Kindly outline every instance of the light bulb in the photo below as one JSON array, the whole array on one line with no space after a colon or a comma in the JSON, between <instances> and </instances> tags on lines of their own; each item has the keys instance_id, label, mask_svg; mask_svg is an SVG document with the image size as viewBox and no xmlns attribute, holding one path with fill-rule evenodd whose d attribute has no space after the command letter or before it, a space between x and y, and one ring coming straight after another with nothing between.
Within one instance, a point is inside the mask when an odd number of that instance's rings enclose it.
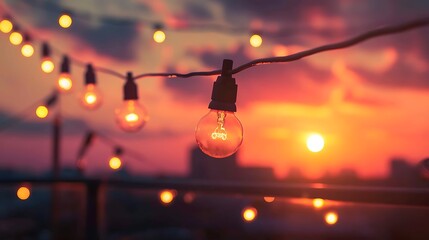
<instances>
[{"instance_id":1,"label":"light bulb","mask_svg":"<svg viewBox=\"0 0 429 240\"><path fill-rule=\"evenodd\" d=\"M202 151L208 155L217 158L222 158L230 156L236 152L242 143L243 139L243 129L240 122L233 112L211 109L209 113L202 117L197 126L195 134L197 143Z\"/></svg>"},{"instance_id":2,"label":"light bulb","mask_svg":"<svg viewBox=\"0 0 429 240\"><path fill-rule=\"evenodd\" d=\"M29 43L27 43L22 46L21 51L22 55L26 57L31 57L34 53L34 47Z\"/></svg>"},{"instance_id":3,"label":"light bulb","mask_svg":"<svg viewBox=\"0 0 429 240\"><path fill-rule=\"evenodd\" d=\"M137 100L125 100L123 104L120 108L116 109L116 120L122 130L129 132L134 132L140 130L145 124L148 120L148 114L145 108L140 105Z\"/></svg>"},{"instance_id":4,"label":"light bulb","mask_svg":"<svg viewBox=\"0 0 429 240\"><path fill-rule=\"evenodd\" d=\"M27 200L30 197L31 193L30 189L29 188L25 186L22 186L18 188L17 193L16 193L18 198L23 201Z\"/></svg>"},{"instance_id":5,"label":"light bulb","mask_svg":"<svg viewBox=\"0 0 429 240\"><path fill-rule=\"evenodd\" d=\"M247 207L243 209L242 214L243 219L247 222L249 222L254 221L257 216L257 209L252 207Z\"/></svg>"},{"instance_id":6,"label":"light bulb","mask_svg":"<svg viewBox=\"0 0 429 240\"><path fill-rule=\"evenodd\" d=\"M262 42L262 38L261 36L257 34L253 34L250 38L249 41L251 45L251 46L256 48L261 46Z\"/></svg>"},{"instance_id":7,"label":"light bulb","mask_svg":"<svg viewBox=\"0 0 429 240\"><path fill-rule=\"evenodd\" d=\"M81 94L80 101L82 105L83 106L88 109L91 110L97 109L101 104L102 102L102 96L100 92L97 88L95 84L87 84L86 83L84 92Z\"/></svg>"},{"instance_id":8,"label":"light bulb","mask_svg":"<svg viewBox=\"0 0 429 240\"><path fill-rule=\"evenodd\" d=\"M65 93L70 91L71 90L73 85L72 86L72 81L69 73L60 73L60 75L57 82L57 89L61 92Z\"/></svg>"},{"instance_id":9,"label":"light bulb","mask_svg":"<svg viewBox=\"0 0 429 240\"><path fill-rule=\"evenodd\" d=\"M51 58L49 57L44 57L42 60L41 67L42 71L46 73L50 73L54 71L55 66Z\"/></svg>"},{"instance_id":10,"label":"light bulb","mask_svg":"<svg viewBox=\"0 0 429 240\"><path fill-rule=\"evenodd\" d=\"M71 17L70 14L64 13L59 17L58 21L59 25L63 28L68 28L72 25L72 21L73 22Z\"/></svg>"},{"instance_id":11,"label":"light bulb","mask_svg":"<svg viewBox=\"0 0 429 240\"><path fill-rule=\"evenodd\" d=\"M46 118L48 116L49 112L48 108L44 105L41 105L37 107L35 112L37 117L41 118L42 119Z\"/></svg>"},{"instance_id":12,"label":"light bulb","mask_svg":"<svg viewBox=\"0 0 429 240\"><path fill-rule=\"evenodd\" d=\"M117 170L121 167L122 163L121 158L120 160L119 156L114 156L112 157L111 157L109 161L109 165L112 170Z\"/></svg>"},{"instance_id":13,"label":"light bulb","mask_svg":"<svg viewBox=\"0 0 429 240\"><path fill-rule=\"evenodd\" d=\"M20 45L22 43L23 39L23 38L22 34L16 31L15 31L11 33L9 37L10 42L14 45Z\"/></svg>"},{"instance_id":14,"label":"light bulb","mask_svg":"<svg viewBox=\"0 0 429 240\"><path fill-rule=\"evenodd\" d=\"M174 199L176 195L176 191L174 190L163 190L159 193L159 197L162 204L167 205L171 203Z\"/></svg>"},{"instance_id":15,"label":"light bulb","mask_svg":"<svg viewBox=\"0 0 429 240\"><path fill-rule=\"evenodd\" d=\"M165 41L166 37L165 33L161 30L158 30L154 32L153 37L154 41L158 43L161 43Z\"/></svg>"},{"instance_id":16,"label":"light bulb","mask_svg":"<svg viewBox=\"0 0 429 240\"><path fill-rule=\"evenodd\" d=\"M0 23L0 31L4 33L8 33L12 31L13 27L13 23L9 20L7 19L3 19Z\"/></svg>"}]
</instances>

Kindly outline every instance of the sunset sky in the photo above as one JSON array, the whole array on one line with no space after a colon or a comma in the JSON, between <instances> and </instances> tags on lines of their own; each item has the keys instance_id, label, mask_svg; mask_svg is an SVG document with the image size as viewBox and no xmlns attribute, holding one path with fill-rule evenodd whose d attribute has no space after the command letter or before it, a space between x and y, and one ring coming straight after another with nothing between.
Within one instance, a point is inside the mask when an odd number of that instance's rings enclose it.
<instances>
[{"instance_id":1,"label":"sunset sky","mask_svg":"<svg viewBox=\"0 0 429 240\"><path fill-rule=\"evenodd\" d=\"M136 74L155 72L187 72L219 69L224 58L232 59L237 66L256 58L285 55L346 39L381 26L399 23L428 15L429 1L388 0L370 1L330 0L326 1L258 0L187 0L183 1L167 0L73 0L5 0L0 2L0 13L7 13L34 39L36 53L30 58L23 58L19 48L9 43L7 34L0 33L0 125L18 115L27 120L0 132L0 169L12 169L39 173L49 170L50 164L52 114L46 119L38 119L30 106L51 93L54 88L61 56L58 50L74 58L123 73L130 71ZM327 173L335 174L344 169L354 169L362 177L378 177L387 175L389 159L402 156L415 164L429 155L429 26L399 34L380 37L346 49L322 53L293 62L258 66L234 75L238 83L237 117L241 120L244 130L244 142L238 153L240 165L273 167L277 177L285 177L291 169L300 169L306 177L317 178ZM114 110L122 104L122 80L100 72L96 73L99 87L104 97L103 105L95 111L84 110L79 104L78 97L83 88L84 68L72 63L71 70L74 86L73 93L61 95L60 103L53 112L60 111L63 117L64 129L61 160L63 166L73 166L79 146L87 130L95 130L145 157L140 162L125 152L124 166L134 174L187 174L189 151L195 145L194 130L198 120L208 112L212 85L216 77L196 77L185 79L146 78L137 80L141 102L149 111L151 121L138 133L124 133L115 124ZM113 150L110 146L96 139L87 156L89 174L98 171L109 171L107 161ZM47 41L53 48L57 70L49 75L40 70L41 40ZM325 139L325 148L318 154L307 150L306 139L310 133L320 133ZM75 16L71 29L60 29L56 20L63 10L71 11ZM166 41L160 45L152 40L153 22L165 25ZM248 40L252 32L260 32L263 39L262 47L252 48Z\"/></svg>"}]
</instances>

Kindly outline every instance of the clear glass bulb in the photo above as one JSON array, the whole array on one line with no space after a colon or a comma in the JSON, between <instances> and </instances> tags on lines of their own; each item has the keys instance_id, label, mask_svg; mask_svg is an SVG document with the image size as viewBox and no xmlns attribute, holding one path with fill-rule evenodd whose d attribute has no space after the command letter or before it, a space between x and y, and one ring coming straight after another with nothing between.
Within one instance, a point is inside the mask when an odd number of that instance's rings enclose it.
<instances>
[{"instance_id":1,"label":"clear glass bulb","mask_svg":"<svg viewBox=\"0 0 429 240\"><path fill-rule=\"evenodd\" d=\"M23 41L23 37L21 33L17 32L12 32L9 37L10 42L14 45L20 45Z\"/></svg>"},{"instance_id":2,"label":"clear glass bulb","mask_svg":"<svg viewBox=\"0 0 429 240\"><path fill-rule=\"evenodd\" d=\"M54 71L55 66L51 58L49 57L44 57L42 60L41 67L42 71L46 73L50 73Z\"/></svg>"},{"instance_id":3,"label":"clear glass bulb","mask_svg":"<svg viewBox=\"0 0 429 240\"><path fill-rule=\"evenodd\" d=\"M86 84L85 86L85 90L81 93L80 98L81 105L90 110L93 110L97 108L101 105L102 101L102 95L100 92L97 88L95 84Z\"/></svg>"},{"instance_id":4,"label":"clear glass bulb","mask_svg":"<svg viewBox=\"0 0 429 240\"><path fill-rule=\"evenodd\" d=\"M13 24L10 20L6 19L5 19L1 21L0 22L0 31L4 33L9 33L11 32L13 28Z\"/></svg>"},{"instance_id":5,"label":"clear glass bulb","mask_svg":"<svg viewBox=\"0 0 429 240\"><path fill-rule=\"evenodd\" d=\"M222 158L230 156L236 152L242 143L243 139L243 129L240 122L233 112L218 110L210 110L209 113L203 116L197 125L195 134L196 140L201 150L208 155L217 158Z\"/></svg>"},{"instance_id":6,"label":"clear glass bulb","mask_svg":"<svg viewBox=\"0 0 429 240\"><path fill-rule=\"evenodd\" d=\"M139 104L137 100L125 100L123 104L120 108L116 109L116 118L117 122L121 129L128 132L134 132L140 130L145 124L149 120L148 114L145 108Z\"/></svg>"},{"instance_id":7,"label":"clear glass bulb","mask_svg":"<svg viewBox=\"0 0 429 240\"><path fill-rule=\"evenodd\" d=\"M27 43L23 45L21 49L21 52L24 57L31 57L34 53L34 47L29 43Z\"/></svg>"},{"instance_id":8,"label":"clear glass bulb","mask_svg":"<svg viewBox=\"0 0 429 240\"><path fill-rule=\"evenodd\" d=\"M63 28L69 28L72 24L73 21L70 15L68 14L63 14L59 17L58 21L59 25Z\"/></svg>"},{"instance_id":9,"label":"clear glass bulb","mask_svg":"<svg viewBox=\"0 0 429 240\"><path fill-rule=\"evenodd\" d=\"M154 32L153 37L154 41L158 43L161 43L165 41L166 37L165 33L161 30L158 30Z\"/></svg>"},{"instance_id":10,"label":"clear glass bulb","mask_svg":"<svg viewBox=\"0 0 429 240\"><path fill-rule=\"evenodd\" d=\"M113 170L117 170L121 167L122 163L121 158L118 156L114 156L110 158L109 163L109 167Z\"/></svg>"},{"instance_id":11,"label":"clear glass bulb","mask_svg":"<svg viewBox=\"0 0 429 240\"><path fill-rule=\"evenodd\" d=\"M61 73L58 79L57 83L57 87L60 92L69 92L72 88L73 84L69 73Z\"/></svg>"}]
</instances>

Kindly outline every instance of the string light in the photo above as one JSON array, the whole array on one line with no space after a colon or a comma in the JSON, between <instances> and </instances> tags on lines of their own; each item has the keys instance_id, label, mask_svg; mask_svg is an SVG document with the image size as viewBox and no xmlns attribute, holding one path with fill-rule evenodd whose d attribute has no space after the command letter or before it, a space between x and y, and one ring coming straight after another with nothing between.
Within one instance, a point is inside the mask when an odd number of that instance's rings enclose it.
<instances>
[{"instance_id":1,"label":"string light","mask_svg":"<svg viewBox=\"0 0 429 240\"><path fill-rule=\"evenodd\" d=\"M174 199L176 195L176 191L172 190L162 190L159 194L159 198L162 204L167 205L168 205L173 202Z\"/></svg>"},{"instance_id":2,"label":"string light","mask_svg":"<svg viewBox=\"0 0 429 240\"><path fill-rule=\"evenodd\" d=\"M148 120L148 114L145 108L138 103L138 95L137 86L134 81L134 79L131 72L127 72L127 79L123 89L124 93L124 100L123 104L120 108L116 109L116 119L119 126L122 130L129 132L134 132L139 130L145 125Z\"/></svg>"},{"instance_id":3,"label":"string light","mask_svg":"<svg viewBox=\"0 0 429 240\"><path fill-rule=\"evenodd\" d=\"M324 217L325 221L328 225L333 225L337 223L338 221L338 214L335 212L330 212L326 213Z\"/></svg>"},{"instance_id":4,"label":"string light","mask_svg":"<svg viewBox=\"0 0 429 240\"><path fill-rule=\"evenodd\" d=\"M16 193L18 198L23 201L27 200L30 197L31 193L30 189L29 188L25 186L22 186L18 188L17 193Z\"/></svg>"},{"instance_id":5,"label":"string light","mask_svg":"<svg viewBox=\"0 0 429 240\"><path fill-rule=\"evenodd\" d=\"M37 107L35 112L37 117L41 119L43 119L47 117L49 113L49 107L53 105L57 102L58 96L56 92L55 92L41 105L40 105Z\"/></svg>"},{"instance_id":6,"label":"string light","mask_svg":"<svg viewBox=\"0 0 429 240\"><path fill-rule=\"evenodd\" d=\"M13 24L10 19L6 18L4 18L4 19L0 21L0 31L4 33L6 33L6 34L11 32L13 28Z\"/></svg>"},{"instance_id":7,"label":"string light","mask_svg":"<svg viewBox=\"0 0 429 240\"><path fill-rule=\"evenodd\" d=\"M227 157L235 153L243 142L243 129L241 123L235 115L236 109L237 85L234 79L230 73L232 69L233 61L226 59L223 62L222 73L214 83L211 100L209 106L210 112L202 117L196 126L195 135L198 145L203 152L210 156L217 158L222 158Z\"/></svg>"},{"instance_id":8,"label":"string light","mask_svg":"<svg viewBox=\"0 0 429 240\"><path fill-rule=\"evenodd\" d=\"M83 106L87 109L92 110L96 109L101 105L102 101L102 95L96 86L96 78L94 69L92 65L93 64L89 64L88 63L87 68L85 75L85 89L83 93L81 93L80 101L82 105Z\"/></svg>"},{"instance_id":9,"label":"string light","mask_svg":"<svg viewBox=\"0 0 429 240\"><path fill-rule=\"evenodd\" d=\"M274 202L275 198L275 197L266 196L265 198L264 196L264 201L268 203Z\"/></svg>"},{"instance_id":10,"label":"string light","mask_svg":"<svg viewBox=\"0 0 429 240\"><path fill-rule=\"evenodd\" d=\"M24 37L24 43L21 49L21 52L24 57L29 57L33 56L34 52L34 48L31 42L31 40L28 34L25 34Z\"/></svg>"},{"instance_id":11,"label":"string light","mask_svg":"<svg viewBox=\"0 0 429 240\"><path fill-rule=\"evenodd\" d=\"M122 162L121 157L123 153L123 152L122 148L118 147L115 147L114 153L112 157L111 157L109 161L109 165L112 170L117 170L122 166Z\"/></svg>"},{"instance_id":12,"label":"string light","mask_svg":"<svg viewBox=\"0 0 429 240\"><path fill-rule=\"evenodd\" d=\"M70 13L66 12L63 12L60 16L58 20L59 25L63 28L68 28L72 25L73 21Z\"/></svg>"},{"instance_id":13,"label":"string light","mask_svg":"<svg viewBox=\"0 0 429 240\"><path fill-rule=\"evenodd\" d=\"M260 35L255 33L255 34L252 35L249 40L251 46L257 48L261 46L263 41L261 36Z\"/></svg>"},{"instance_id":14,"label":"string light","mask_svg":"<svg viewBox=\"0 0 429 240\"><path fill-rule=\"evenodd\" d=\"M49 45L45 42L42 45L42 58L41 67L42 71L46 73L50 73L54 71L55 66L51 58L51 54Z\"/></svg>"},{"instance_id":15,"label":"string light","mask_svg":"<svg viewBox=\"0 0 429 240\"><path fill-rule=\"evenodd\" d=\"M317 198L313 199L312 203L314 207L314 208L318 209L323 207L324 205L324 200L321 198Z\"/></svg>"},{"instance_id":16,"label":"string light","mask_svg":"<svg viewBox=\"0 0 429 240\"><path fill-rule=\"evenodd\" d=\"M166 37L166 36L163 30L163 26L159 24L157 24L156 26L155 24L154 31L155 29L153 36L154 41L158 43L163 43L165 41Z\"/></svg>"},{"instance_id":17,"label":"string light","mask_svg":"<svg viewBox=\"0 0 429 240\"><path fill-rule=\"evenodd\" d=\"M10 43L16 46L21 44L23 40L23 36L22 35L19 31L17 27L15 27L12 31L12 32L9 37Z\"/></svg>"},{"instance_id":18,"label":"string light","mask_svg":"<svg viewBox=\"0 0 429 240\"><path fill-rule=\"evenodd\" d=\"M247 222L251 222L255 220L257 216L257 209L253 207L247 207L243 209L242 214L243 219Z\"/></svg>"},{"instance_id":19,"label":"string light","mask_svg":"<svg viewBox=\"0 0 429 240\"><path fill-rule=\"evenodd\" d=\"M57 88L59 92L63 92L64 93L69 92L72 88L73 85L70 74L70 62L68 57L67 56L63 56L62 64L61 65L61 69L59 77L57 81Z\"/></svg>"}]
</instances>

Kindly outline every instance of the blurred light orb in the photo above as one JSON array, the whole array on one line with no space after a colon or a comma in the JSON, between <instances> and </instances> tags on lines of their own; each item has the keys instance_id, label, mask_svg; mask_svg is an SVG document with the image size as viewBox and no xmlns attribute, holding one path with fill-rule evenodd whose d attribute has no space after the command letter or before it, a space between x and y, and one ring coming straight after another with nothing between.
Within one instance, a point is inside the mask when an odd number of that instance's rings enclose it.
<instances>
[{"instance_id":1,"label":"blurred light orb","mask_svg":"<svg viewBox=\"0 0 429 240\"><path fill-rule=\"evenodd\" d=\"M309 151L314 152L319 152L322 150L323 150L325 142L324 143L324 139L320 134L314 133L316 134L311 134L307 139L306 144Z\"/></svg>"},{"instance_id":2,"label":"blurred light orb","mask_svg":"<svg viewBox=\"0 0 429 240\"><path fill-rule=\"evenodd\" d=\"M122 163L121 159L119 157L115 156L111 158L110 157L109 163L109 167L113 170L117 170L121 167Z\"/></svg>"},{"instance_id":3,"label":"blurred light orb","mask_svg":"<svg viewBox=\"0 0 429 240\"><path fill-rule=\"evenodd\" d=\"M31 193L29 188L27 187L21 186L23 187L18 188L17 193L16 193L18 198L21 200L25 201L26 200L29 198Z\"/></svg>"},{"instance_id":4,"label":"blurred light orb","mask_svg":"<svg viewBox=\"0 0 429 240\"><path fill-rule=\"evenodd\" d=\"M50 58L46 58L42 60L41 67L42 71L46 73L50 73L54 71L55 66L51 59Z\"/></svg>"},{"instance_id":5,"label":"blurred light orb","mask_svg":"<svg viewBox=\"0 0 429 240\"><path fill-rule=\"evenodd\" d=\"M48 108L46 106L42 105L41 105L36 108L36 116L40 118L41 119L43 119L47 117L49 112Z\"/></svg>"},{"instance_id":6,"label":"blurred light orb","mask_svg":"<svg viewBox=\"0 0 429 240\"><path fill-rule=\"evenodd\" d=\"M159 197L161 202L166 205L170 204L174 199L175 195L175 192L171 190L164 190L160 192Z\"/></svg>"},{"instance_id":7,"label":"blurred light orb","mask_svg":"<svg viewBox=\"0 0 429 240\"><path fill-rule=\"evenodd\" d=\"M162 30L158 30L154 32L153 37L154 41L158 43L163 43L165 41L166 37L165 33Z\"/></svg>"},{"instance_id":8,"label":"blurred light orb","mask_svg":"<svg viewBox=\"0 0 429 240\"><path fill-rule=\"evenodd\" d=\"M24 44L21 49L21 52L24 57L31 57L34 53L34 47L30 44Z\"/></svg>"},{"instance_id":9,"label":"blurred light orb","mask_svg":"<svg viewBox=\"0 0 429 240\"><path fill-rule=\"evenodd\" d=\"M71 79L70 74L66 73L61 73L59 79L58 77L57 85L57 89L61 92L66 93L64 92L69 92L72 88L73 84Z\"/></svg>"},{"instance_id":10,"label":"blurred light orb","mask_svg":"<svg viewBox=\"0 0 429 240\"><path fill-rule=\"evenodd\" d=\"M329 225L333 225L337 223L338 221L338 214L334 212L330 212L326 213L324 218L326 223Z\"/></svg>"},{"instance_id":11,"label":"blurred light orb","mask_svg":"<svg viewBox=\"0 0 429 240\"><path fill-rule=\"evenodd\" d=\"M324 200L321 198L315 198L315 200L314 198L312 202L314 207L315 208L322 208L324 205Z\"/></svg>"},{"instance_id":12,"label":"blurred light orb","mask_svg":"<svg viewBox=\"0 0 429 240\"><path fill-rule=\"evenodd\" d=\"M12 32L9 37L10 42L14 45L20 45L23 41L23 37L21 33L17 32Z\"/></svg>"},{"instance_id":13,"label":"blurred light orb","mask_svg":"<svg viewBox=\"0 0 429 240\"><path fill-rule=\"evenodd\" d=\"M243 219L247 222L249 222L254 221L257 215L257 210L255 208L251 207L245 207L247 208L243 209L242 214Z\"/></svg>"},{"instance_id":14,"label":"blurred light orb","mask_svg":"<svg viewBox=\"0 0 429 240\"><path fill-rule=\"evenodd\" d=\"M0 31L4 33L8 33L12 31L13 27L13 25L11 21L7 19L5 19L0 22Z\"/></svg>"},{"instance_id":15,"label":"blurred light orb","mask_svg":"<svg viewBox=\"0 0 429 240\"><path fill-rule=\"evenodd\" d=\"M274 201L275 199L275 197L265 196L264 199L265 202L270 203Z\"/></svg>"},{"instance_id":16,"label":"blurred light orb","mask_svg":"<svg viewBox=\"0 0 429 240\"><path fill-rule=\"evenodd\" d=\"M59 25L63 28L69 28L72 24L73 21L72 20L71 16L68 14L64 13L59 17L58 21Z\"/></svg>"},{"instance_id":17,"label":"blurred light orb","mask_svg":"<svg viewBox=\"0 0 429 240\"><path fill-rule=\"evenodd\" d=\"M256 48L261 46L262 44L262 38L261 36L257 34L253 34L250 38L249 41L251 46Z\"/></svg>"}]
</instances>

